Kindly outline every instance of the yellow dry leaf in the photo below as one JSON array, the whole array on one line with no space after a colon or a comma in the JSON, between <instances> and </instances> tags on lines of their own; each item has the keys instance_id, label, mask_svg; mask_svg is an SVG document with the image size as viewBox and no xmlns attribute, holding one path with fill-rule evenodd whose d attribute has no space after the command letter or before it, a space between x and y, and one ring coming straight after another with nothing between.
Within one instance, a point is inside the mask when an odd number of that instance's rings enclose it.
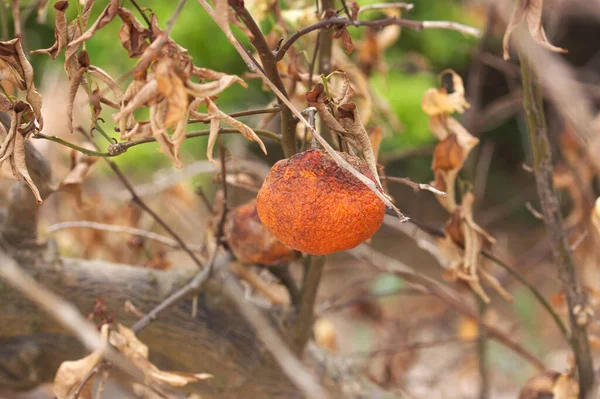
<instances>
[{"instance_id":1,"label":"yellow dry leaf","mask_svg":"<svg viewBox=\"0 0 600 399\"><path fill-rule=\"evenodd\" d=\"M314 328L315 341L318 346L325 349L331 353L335 353L338 351L337 336L334 325L330 320L323 318L319 318L314 324L313 330Z\"/></svg>"},{"instance_id":2,"label":"yellow dry leaf","mask_svg":"<svg viewBox=\"0 0 600 399\"><path fill-rule=\"evenodd\" d=\"M447 115L456 112L462 113L471 106L465 99L465 91L461 77L452 70L448 70L441 72L443 87L439 89L432 88L427 90L423 97L421 106L423 111L430 116Z\"/></svg>"},{"instance_id":3,"label":"yellow dry leaf","mask_svg":"<svg viewBox=\"0 0 600 399\"><path fill-rule=\"evenodd\" d=\"M81 383L98 364L102 359L102 351L97 351L81 359L74 361L66 361L61 364L55 376L54 383L54 393L57 399L66 399L78 388ZM91 390L94 378L90 378L80 395L81 399L91 399ZM109 325L105 323L101 329L101 337L103 342L106 343L108 337Z\"/></svg>"},{"instance_id":4,"label":"yellow dry leaf","mask_svg":"<svg viewBox=\"0 0 600 399\"><path fill-rule=\"evenodd\" d=\"M109 338L109 342L123 354L128 359L144 372L147 378L150 378L157 382L167 383L172 386L180 387L192 382L202 381L212 377L212 375L205 373L190 373L162 371L148 360L149 351L147 346L137 339L134 332L130 329L118 323L116 331L111 331Z\"/></svg>"},{"instance_id":5,"label":"yellow dry leaf","mask_svg":"<svg viewBox=\"0 0 600 399\"><path fill-rule=\"evenodd\" d=\"M457 330L457 334L460 339L464 341L471 341L476 339L479 335L479 327L477 321L471 318L465 317L460 317L459 324Z\"/></svg>"},{"instance_id":6,"label":"yellow dry leaf","mask_svg":"<svg viewBox=\"0 0 600 399\"><path fill-rule=\"evenodd\" d=\"M164 97L163 100L166 104L161 128L168 128L173 126L186 117L188 106L188 97L182 79L176 74L174 62L167 58L162 58L154 64L155 77L157 81L158 89L158 93Z\"/></svg>"},{"instance_id":7,"label":"yellow dry leaf","mask_svg":"<svg viewBox=\"0 0 600 399\"><path fill-rule=\"evenodd\" d=\"M506 61L510 58L509 49L509 43L511 35L523 22L526 22L530 33L534 40L541 46L551 51L559 53L567 53L567 50L553 45L549 42L543 27L542 20L543 4L543 0L520 0L513 10L503 39L503 56Z\"/></svg>"}]
</instances>

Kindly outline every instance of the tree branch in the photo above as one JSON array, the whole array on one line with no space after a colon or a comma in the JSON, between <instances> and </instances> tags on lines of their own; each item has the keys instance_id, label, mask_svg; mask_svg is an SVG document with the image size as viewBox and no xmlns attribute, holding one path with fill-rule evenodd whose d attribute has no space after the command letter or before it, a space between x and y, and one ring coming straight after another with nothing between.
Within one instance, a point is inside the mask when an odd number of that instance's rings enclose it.
<instances>
[{"instance_id":1,"label":"tree branch","mask_svg":"<svg viewBox=\"0 0 600 399\"><path fill-rule=\"evenodd\" d=\"M525 52L519 46L519 55L524 93L524 106L527 123L537 188L542 207L545 225L550 233L552 250L558 271L558 275L567 299L569 318L571 329L571 345L575 356L579 374L580 397L584 399L594 384L594 371L587 331L586 298L577 277L575 267L565 231L562 225L563 221L557 194L553 182L553 170L550 146L544 113L541 89L536 75Z\"/></svg>"},{"instance_id":2,"label":"tree branch","mask_svg":"<svg viewBox=\"0 0 600 399\"><path fill-rule=\"evenodd\" d=\"M275 57L268 45L262 32L251 15L245 7L243 0L229 0L229 5L233 8L237 15L252 34L251 42L258 52L261 62L265 74L284 96L287 97L287 92L280 76ZM281 115L281 131L282 139L281 144L285 156L289 157L296 153L297 149L296 142L296 122L290 109L284 106L280 99L278 99L279 104L283 109Z\"/></svg>"},{"instance_id":3,"label":"tree branch","mask_svg":"<svg viewBox=\"0 0 600 399\"><path fill-rule=\"evenodd\" d=\"M419 31L428 28L455 30L465 34L472 35L477 37L481 34L478 29L450 21L416 21L401 19L394 17L377 20L361 20L353 21L346 18L334 17L319 21L298 31L289 38L280 48L275 55L276 60L281 60L292 45L301 37L315 30L326 29L335 26L349 26L358 27L367 26L372 28L379 29L391 25L397 25Z\"/></svg>"}]
</instances>

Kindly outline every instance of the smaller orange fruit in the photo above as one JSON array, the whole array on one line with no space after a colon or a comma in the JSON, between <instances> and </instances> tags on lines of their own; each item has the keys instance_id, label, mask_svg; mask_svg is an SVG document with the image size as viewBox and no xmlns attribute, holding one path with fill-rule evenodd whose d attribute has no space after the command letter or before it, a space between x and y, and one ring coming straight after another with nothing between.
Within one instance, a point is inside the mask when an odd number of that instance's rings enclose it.
<instances>
[{"instance_id":1,"label":"smaller orange fruit","mask_svg":"<svg viewBox=\"0 0 600 399\"><path fill-rule=\"evenodd\" d=\"M261 222L257 214L256 205L256 200L252 200L238 207L228 213L224 226L224 234L228 244L232 252L241 263L252 264L271 265L288 263L296 257L297 253L279 241L273 234L269 232Z\"/></svg>"},{"instance_id":2,"label":"smaller orange fruit","mask_svg":"<svg viewBox=\"0 0 600 399\"><path fill-rule=\"evenodd\" d=\"M371 190L348 171L339 167L329 154L321 150L310 150L277 162L272 168L257 196L257 211L261 221L279 240L291 248L310 254L322 255L353 248L371 237L381 226L385 212L385 205ZM339 154L359 171L372 180L374 179L367 165L357 157L346 153Z\"/></svg>"}]
</instances>

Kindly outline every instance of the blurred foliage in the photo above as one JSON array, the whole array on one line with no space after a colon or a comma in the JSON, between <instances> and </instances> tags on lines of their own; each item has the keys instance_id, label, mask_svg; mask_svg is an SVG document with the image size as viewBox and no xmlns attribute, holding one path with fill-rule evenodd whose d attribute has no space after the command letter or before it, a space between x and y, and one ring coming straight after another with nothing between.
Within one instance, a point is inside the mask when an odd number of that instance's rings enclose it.
<instances>
[{"instance_id":1,"label":"blurred foliage","mask_svg":"<svg viewBox=\"0 0 600 399\"><path fill-rule=\"evenodd\" d=\"M391 107L405 127L404 131L398 132L383 141L382 152L391 152L420 146L433 140L427 125L428 118L420 109L421 98L425 90L437 84L437 72L450 67L464 73L477 40L456 32L440 30L425 30L420 32L404 30L398 42L385 53L386 61L390 68L387 74L375 74L372 78L373 87L389 101ZM197 2L187 2L170 35L182 46L188 49L196 64L231 74L244 74L247 68L215 24L206 14ZM132 68L134 64L116 39L121 25L118 17L86 43L92 64L100 66L113 76L121 76ZM452 20L480 27L485 19L484 10L458 0L450 1L421 0L412 11L403 15L408 18L418 20ZM233 111L263 106L271 99L271 95L262 91L260 81L252 80L247 90L237 85L227 90L218 100L220 107L226 111ZM118 158L118 162L125 167L142 173L170 164L156 152L156 146L145 145L134 148ZM36 13L32 12L25 26L27 44L30 49L50 47L54 40L53 33L54 13L51 8L48 13L46 24L36 24ZM139 5L156 13L163 28L173 13L177 3L157 0L140 0ZM31 58L36 71L62 71L63 55L54 62L44 55L36 55ZM207 139L196 139L185 142L183 152L189 161L203 155ZM97 2L92 13L91 22L99 15L105 2ZM69 21L77 15L78 8L73 1L68 11ZM378 11L361 15L361 18L377 18L383 16ZM353 37L360 38L364 33L364 29L350 29ZM263 25L266 32L276 27L268 18ZM104 115L107 122L106 130L111 130L112 122L109 115ZM190 125L189 130L205 129L205 125ZM364 5L377 2L374 0L358 1ZM283 9L288 8L289 2L280 0ZM36 78L42 83L43 75L38 72ZM125 5L134 10L132 4Z\"/></svg>"}]
</instances>

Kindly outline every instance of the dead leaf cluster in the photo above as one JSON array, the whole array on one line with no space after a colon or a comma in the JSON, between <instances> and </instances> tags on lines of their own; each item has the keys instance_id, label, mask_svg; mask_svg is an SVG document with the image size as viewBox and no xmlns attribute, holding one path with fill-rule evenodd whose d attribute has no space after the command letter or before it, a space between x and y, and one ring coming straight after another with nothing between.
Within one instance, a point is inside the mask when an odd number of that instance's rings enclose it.
<instances>
[{"instance_id":1,"label":"dead leaf cluster","mask_svg":"<svg viewBox=\"0 0 600 399\"><path fill-rule=\"evenodd\" d=\"M506 31L503 40L503 56L505 60L510 59L509 48L509 44L512 33L526 21L529 32L537 44L548 50L559 53L567 53L567 50L553 45L549 42L543 27L542 17L544 0L522 0L517 2L510 17Z\"/></svg>"},{"instance_id":2,"label":"dead leaf cluster","mask_svg":"<svg viewBox=\"0 0 600 399\"><path fill-rule=\"evenodd\" d=\"M321 119L330 130L335 140L340 143L340 149L353 155L355 150L365 161L371 173L375 178L379 186L381 186L375 155L369 136L360 117L356 104L353 100L355 92L351 85L349 75L342 71L338 71L342 77L343 83L338 94L334 96L331 92L327 93L324 85L320 83L312 90L306 94L306 100L308 105L316 108Z\"/></svg>"},{"instance_id":3,"label":"dead leaf cluster","mask_svg":"<svg viewBox=\"0 0 600 399\"><path fill-rule=\"evenodd\" d=\"M246 83L239 77L198 67L193 62L187 51L170 38L159 26L156 16L152 14L148 28L141 24L130 11L119 6L119 1L111 0L93 24L85 31L94 0L87 0L80 15L69 24L64 16L69 2L58 2L55 6L55 43L51 48L35 51L50 55L54 60L64 48L66 57L65 68L70 81L69 104L67 111L71 133L73 129L73 111L76 94L81 87L87 95L92 114L90 128L94 128L104 105L117 110L113 117L119 127L122 140L146 137L154 137L159 144L160 150L178 167L182 166L179 155L181 146L186 137L187 124L190 115L211 124L207 157L212 161L212 150L222 122L236 129L249 140L256 141L266 154L264 144L251 128L221 111L215 103L216 98L226 89L236 82L246 88ZM133 80L124 91L109 74L91 63L88 53L80 49L84 42L92 38L96 32L118 17L122 23L118 38L131 58L140 58L133 71ZM142 108L148 108L149 120L137 120L133 113ZM105 97L99 84L103 84L113 94L114 100ZM205 107L206 113L198 112L199 107Z\"/></svg>"},{"instance_id":4,"label":"dead leaf cluster","mask_svg":"<svg viewBox=\"0 0 600 399\"><path fill-rule=\"evenodd\" d=\"M10 98L0 92L0 112L9 112L11 116L11 123L7 132L4 126L0 123L0 166L8 159L13 175L17 180L23 179L32 191L38 203L43 202L38 189L32 179L27 169L25 153L25 142L33 133L42 129L43 125L43 120L41 112L42 98L34 84L34 71L24 53L20 39L17 38L9 41L0 41L0 86L5 82L13 85L15 89L25 92L25 102L14 98Z\"/></svg>"},{"instance_id":5,"label":"dead leaf cluster","mask_svg":"<svg viewBox=\"0 0 600 399\"><path fill-rule=\"evenodd\" d=\"M105 344L110 344L144 373L147 385L151 383L166 384L176 387L180 387L192 382L202 381L212 377L209 373L187 373L162 371L148 360L149 351L147 346L137 339L133 331L119 324L114 328L107 324L101 326L101 336ZM66 361L62 363L57 372L54 381L54 392L57 399L67 399L72 398L75 392L79 392L79 399L92 399L94 381L100 377L101 379L99 386L103 385L108 377L108 373L97 373L101 368L103 357L101 351L97 351L81 359L74 361ZM93 396L98 399L99 395Z\"/></svg>"},{"instance_id":6,"label":"dead leaf cluster","mask_svg":"<svg viewBox=\"0 0 600 399\"><path fill-rule=\"evenodd\" d=\"M472 290L486 303L491 300L480 283L486 283L507 300L512 300L510 294L504 290L495 277L483 267L480 252L492 245L496 240L474 222L473 212L474 196L471 192L464 193L460 205L457 201L456 180L471 150L478 144L479 140L468 132L451 114L455 112L461 113L470 107L464 97L464 89L462 78L452 70L442 71L442 88L427 90L422 101L422 110L430 116L429 127L439 141L434 150L432 168L435 180L430 184L440 190L446 192L447 196L436 196L439 202L451 215L445 227L445 238L439 241L440 247L451 263L445 277L452 281L460 280L468 283Z\"/></svg>"}]
</instances>

